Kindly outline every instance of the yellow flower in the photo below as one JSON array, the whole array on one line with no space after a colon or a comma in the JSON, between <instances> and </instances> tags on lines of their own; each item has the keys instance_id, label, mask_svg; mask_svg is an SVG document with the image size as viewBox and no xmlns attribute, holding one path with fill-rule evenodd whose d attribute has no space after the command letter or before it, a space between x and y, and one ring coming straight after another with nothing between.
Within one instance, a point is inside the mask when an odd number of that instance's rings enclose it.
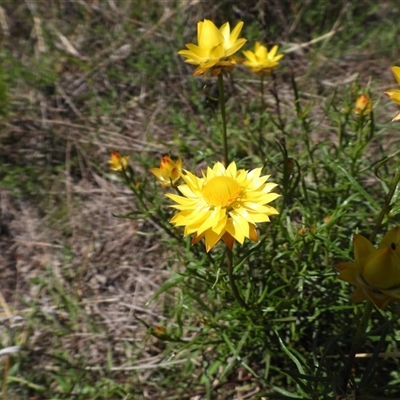
<instances>
[{"instance_id":1,"label":"yellow flower","mask_svg":"<svg viewBox=\"0 0 400 400\"><path fill-rule=\"evenodd\" d=\"M281 54L277 55L276 54L278 50L278 46L276 45L268 52L267 48L258 42L256 42L255 45L254 52L249 50L243 52L248 61L244 61L243 64L249 67L252 72L259 73L268 73L279 64L279 60L285 55Z\"/></svg>"},{"instance_id":2,"label":"yellow flower","mask_svg":"<svg viewBox=\"0 0 400 400\"><path fill-rule=\"evenodd\" d=\"M180 179L180 175L182 170L182 165L183 161L180 157L176 162L173 162L169 156L165 155L162 159L160 164L160 168L151 168L150 170L158 179L160 183L163 187L167 187L172 186Z\"/></svg>"},{"instance_id":3,"label":"yellow flower","mask_svg":"<svg viewBox=\"0 0 400 400\"><path fill-rule=\"evenodd\" d=\"M203 21L199 21L197 27L198 45L192 44L186 44L187 49L181 50L177 53L187 58L184 62L198 66L194 72L194 75L207 74L214 76L218 75L224 69L230 71L236 63L235 59L232 57L245 43L247 39L237 39L243 27L243 22L239 22L231 32L229 23L225 23L219 30L212 21L206 19Z\"/></svg>"},{"instance_id":4,"label":"yellow flower","mask_svg":"<svg viewBox=\"0 0 400 400\"><path fill-rule=\"evenodd\" d=\"M391 300L400 301L400 228L396 227L386 233L378 249L373 246L371 242L364 237L360 235L355 234L353 240L355 261L339 263L336 267L340 272L339 279L343 280L357 287L352 296L352 301L357 302L369 299L379 308L384 308Z\"/></svg>"},{"instance_id":5,"label":"yellow flower","mask_svg":"<svg viewBox=\"0 0 400 400\"><path fill-rule=\"evenodd\" d=\"M260 176L262 168L257 168L249 172L243 169L238 170L234 161L226 168L218 161L211 170L209 166L205 175L200 179L188 171L182 177L186 184L177 187L183 196L172 194L165 195L178 204L170 206L180 211L171 220L174 226L185 226L184 236L194 234L192 244L196 243L205 238L206 249L207 253L221 238L227 245L231 250L235 239L242 245L246 237L258 242L258 234L256 228L257 223L270 221L269 216L278 214L278 210L266 204L276 199L279 195L270 191L278 185L271 182L265 183L270 176Z\"/></svg>"},{"instance_id":6,"label":"yellow flower","mask_svg":"<svg viewBox=\"0 0 400 400\"><path fill-rule=\"evenodd\" d=\"M354 112L359 115L363 115L365 116L371 113L372 109L372 101L367 95L363 94L361 94L356 100L355 109L354 107Z\"/></svg>"},{"instance_id":7,"label":"yellow flower","mask_svg":"<svg viewBox=\"0 0 400 400\"><path fill-rule=\"evenodd\" d=\"M398 89L391 89L383 93L389 96L390 99L400 105L400 90ZM391 69L398 84L400 85L400 67L394 65ZM391 121L396 121L400 120L400 112L398 112Z\"/></svg>"},{"instance_id":8,"label":"yellow flower","mask_svg":"<svg viewBox=\"0 0 400 400\"><path fill-rule=\"evenodd\" d=\"M108 162L111 170L116 171L122 171L122 170L127 168L129 161L129 156L121 156L120 153L116 152L112 152L110 156L110 160Z\"/></svg>"}]
</instances>

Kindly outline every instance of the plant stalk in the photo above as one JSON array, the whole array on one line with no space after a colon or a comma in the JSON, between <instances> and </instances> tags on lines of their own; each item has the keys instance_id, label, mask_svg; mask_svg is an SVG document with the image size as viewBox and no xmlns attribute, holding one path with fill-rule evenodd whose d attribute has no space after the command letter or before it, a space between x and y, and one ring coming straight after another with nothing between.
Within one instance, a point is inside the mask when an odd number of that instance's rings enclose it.
<instances>
[{"instance_id":1,"label":"plant stalk","mask_svg":"<svg viewBox=\"0 0 400 400\"><path fill-rule=\"evenodd\" d=\"M229 163L228 151L227 128L226 120L225 97L224 89L223 76L222 71L218 76L219 101L220 105L220 109L222 121L222 133L223 145L224 157L225 167L228 167Z\"/></svg>"},{"instance_id":2,"label":"plant stalk","mask_svg":"<svg viewBox=\"0 0 400 400\"><path fill-rule=\"evenodd\" d=\"M382 208L380 213L377 218L374 228L369 238L370 241L373 242L381 226L383 219L388 212L389 214L390 208L390 204L397 187L400 181L400 163L397 168L396 173L390 184L389 192L385 198L385 202L383 207Z\"/></svg>"},{"instance_id":3,"label":"plant stalk","mask_svg":"<svg viewBox=\"0 0 400 400\"><path fill-rule=\"evenodd\" d=\"M350 380L351 372L356 354L360 345L362 339L366 331L369 319L373 309L373 304L369 299L366 304L360 321L358 325L356 333L352 343L347 362L344 374L344 378L342 386L342 393L345 393L346 391L349 380Z\"/></svg>"},{"instance_id":4,"label":"plant stalk","mask_svg":"<svg viewBox=\"0 0 400 400\"><path fill-rule=\"evenodd\" d=\"M245 301L242 298L236 285L234 276L233 271L233 255L232 250L227 247L227 269L230 287L231 287L232 293L234 297L241 307L245 309L245 310L249 310L249 308Z\"/></svg>"}]
</instances>

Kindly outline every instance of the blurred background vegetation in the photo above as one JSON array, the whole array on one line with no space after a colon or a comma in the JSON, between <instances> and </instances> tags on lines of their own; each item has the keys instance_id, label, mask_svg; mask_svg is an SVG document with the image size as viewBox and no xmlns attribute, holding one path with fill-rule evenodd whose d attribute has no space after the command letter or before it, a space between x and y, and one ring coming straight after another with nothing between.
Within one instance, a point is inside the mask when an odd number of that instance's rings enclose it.
<instances>
[{"instance_id":1,"label":"blurred background vegetation","mask_svg":"<svg viewBox=\"0 0 400 400\"><path fill-rule=\"evenodd\" d=\"M397 0L372 1L282 0L237 1L0 0L0 347L23 346L17 354L0 356L0 375L4 399L171 399L334 398L335 380L348 351L359 308L350 303L351 288L337 280L334 264L351 258L351 234L356 231L368 235L380 206L397 156L379 169L379 181L372 166L398 149L398 125L389 122L398 107L383 97L383 91L396 85L389 67L399 64L400 6ZM185 159L185 168L198 172L222 158L215 102L216 84L212 78L192 77L193 69L176 54L187 43L195 43L197 22L207 18L217 23L244 21L243 37L247 37L249 49L257 39L269 47L277 43L286 56L266 84L266 111L260 125L259 80L238 66L231 80L226 78L231 157L243 168L263 167L281 187L280 214L262 233L263 241L238 248L236 256L247 267L237 271L250 298L259 296L258 321L236 308L223 279L217 292L212 288L217 277L200 245L190 250L189 242L167 237L160 221L169 218L162 191L148 172L166 153ZM373 370L368 356L357 362L358 392L343 394L343 398L400 398L398 355L376 359ZM138 209L133 195L107 167L110 151L130 154L136 182L144 187L151 205L148 215L130 219L115 218ZM363 352L396 352L399 338L396 305L383 314L376 311ZM374 106L373 120L354 117L354 101L363 92L372 97ZM284 173L288 157L298 164L297 173ZM399 222L394 211L391 223Z\"/></svg>"}]
</instances>

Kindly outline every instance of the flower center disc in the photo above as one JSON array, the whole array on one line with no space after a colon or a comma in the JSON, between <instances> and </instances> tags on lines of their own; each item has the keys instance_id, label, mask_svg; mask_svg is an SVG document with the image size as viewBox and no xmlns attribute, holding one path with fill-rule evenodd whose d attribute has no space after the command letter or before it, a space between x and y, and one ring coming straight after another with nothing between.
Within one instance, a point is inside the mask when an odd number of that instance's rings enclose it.
<instances>
[{"instance_id":1,"label":"flower center disc","mask_svg":"<svg viewBox=\"0 0 400 400\"><path fill-rule=\"evenodd\" d=\"M233 178L225 176L218 176L212 178L204 184L202 190L202 194L204 199L209 205L214 206L228 207L236 200L239 195L240 191L240 186Z\"/></svg>"}]
</instances>

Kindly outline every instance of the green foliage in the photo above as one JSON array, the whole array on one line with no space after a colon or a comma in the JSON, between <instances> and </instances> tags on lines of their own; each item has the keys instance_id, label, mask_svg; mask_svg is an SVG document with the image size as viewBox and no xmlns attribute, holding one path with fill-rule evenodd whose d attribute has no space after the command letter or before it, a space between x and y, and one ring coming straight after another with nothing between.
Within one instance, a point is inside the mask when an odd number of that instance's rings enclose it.
<instances>
[{"instance_id":1,"label":"green foliage","mask_svg":"<svg viewBox=\"0 0 400 400\"><path fill-rule=\"evenodd\" d=\"M345 372L355 333L363 317L363 307L350 302L352 286L337 279L336 263L353 260L352 234L359 233L368 236L377 228L379 237L399 221L398 190L386 201L399 161L399 151L387 142L397 133L384 102L378 100L384 85L375 74L369 81L358 68L358 75L338 84L330 83L332 64L351 53L369 52L371 57L392 56L398 31L395 2L386 0L384 10L371 1L362 3L295 0L291 2L252 1L242 5L221 1L181 7L175 2L102 2L91 8L81 3L36 10L35 17L41 17L46 41L54 40L48 51L37 58L24 30L18 37L27 57L16 56L10 47L2 49L0 77L0 115L9 124L0 131L0 186L15 198L37 203L48 227L56 227L66 241L57 247L61 264L48 264L26 282L29 292L22 306L25 325L11 325L0 334L1 347L22 346L0 368L10 398L87 399L133 399L146 397L156 399L236 399L241 391L247 398L290 399L333 399L357 393L358 399L399 397L398 358L381 357L382 353L397 352L399 307L392 303L383 312L374 309L359 351L368 357L357 359L347 386ZM229 159L248 171L261 166L281 195L272 205L280 211L269 223L258 224L259 242L234 243L232 272L229 268L229 252L222 241L208 254L202 241L192 246L180 227L174 228L169 221L175 212L165 194L176 189L162 189L147 170L158 165L162 153L184 158L184 168L197 174L225 157L217 78L188 76L192 69L175 54L187 41L183 28L190 22L194 27L200 13L216 13L221 21L244 19L249 49L257 39L269 44L306 42L318 38L335 28L333 36L304 48L310 53L288 52L278 68L262 82L239 66L224 80ZM132 211L111 212L134 227L135 235L155 242L152 269L165 265L169 278L143 301L143 307L131 310L132 320L146 332L139 337L119 336L118 330L108 330L92 302L100 293L86 289L93 269L107 269L109 260L96 266L72 251L68 240L76 229L70 222L72 208L79 202L67 187L82 177L84 169L98 185L114 180L132 191ZM80 57L65 56L60 49L60 36L45 22L48 15L64 16L64 11L73 15L71 23L57 27L71 38L83 29L88 49L80 47ZM105 172L103 145L131 154L130 167L116 173ZM373 98L372 114L354 114L355 100L363 93ZM65 116L69 131L59 131L45 121ZM131 52L121 59L110 56L125 44L131 44ZM159 356L157 369L142 353ZM72 352L71 342L84 335L86 339ZM33 14L20 10L31 30ZM146 121L139 136L136 123L139 117ZM391 64L381 61L378 71L388 71ZM28 138L33 125L41 137ZM145 314L153 305L158 312ZM78 269L74 260L83 258ZM382 221L376 218L384 210Z\"/></svg>"}]
</instances>

